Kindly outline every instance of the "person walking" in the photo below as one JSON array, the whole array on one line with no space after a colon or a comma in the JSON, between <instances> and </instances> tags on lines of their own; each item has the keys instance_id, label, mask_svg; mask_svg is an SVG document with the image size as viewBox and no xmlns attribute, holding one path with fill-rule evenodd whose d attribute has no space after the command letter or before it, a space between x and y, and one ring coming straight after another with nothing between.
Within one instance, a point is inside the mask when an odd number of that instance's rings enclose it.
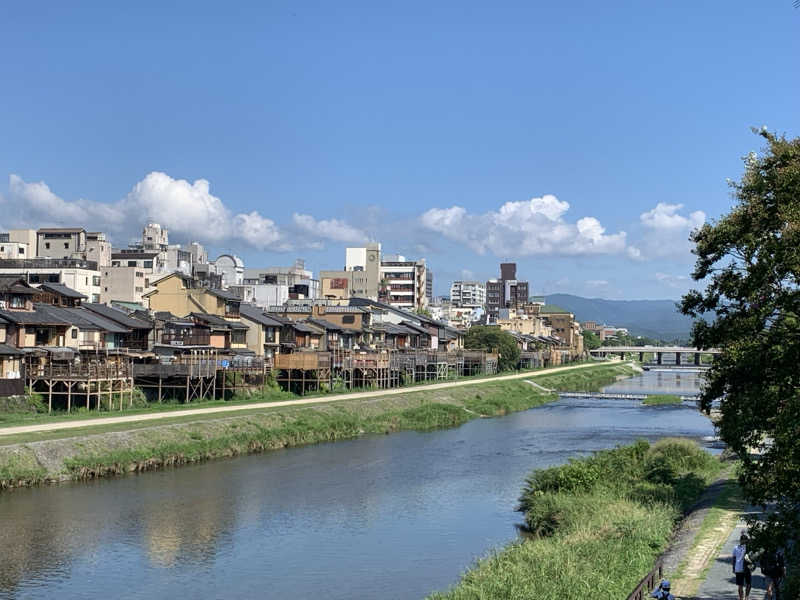
<instances>
[{"instance_id":1,"label":"person walking","mask_svg":"<svg viewBox=\"0 0 800 600\"><path fill-rule=\"evenodd\" d=\"M760 568L767 581L767 586L765 600L772 600L774 594L775 600L780 600L780 587L782 580L785 576L786 572L785 560L783 554L780 550L766 550L762 555L760 561Z\"/></svg>"},{"instance_id":2,"label":"person walking","mask_svg":"<svg viewBox=\"0 0 800 600\"><path fill-rule=\"evenodd\" d=\"M739 600L750 600L750 594L752 583L752 569L753 565L747 553L747 543L749 539L746 533L743 532L740 537L739 544L734 547L732 557L732 566L738 588L738 594Z\"/></svg>"}]
</instances>

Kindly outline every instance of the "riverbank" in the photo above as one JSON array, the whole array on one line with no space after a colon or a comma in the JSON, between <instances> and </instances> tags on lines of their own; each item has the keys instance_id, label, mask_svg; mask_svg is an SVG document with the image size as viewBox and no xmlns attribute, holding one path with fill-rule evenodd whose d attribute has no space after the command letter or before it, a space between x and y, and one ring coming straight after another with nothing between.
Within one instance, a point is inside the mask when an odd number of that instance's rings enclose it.
<instances>
[{"instance_id":1,"label":"riverbank","mask_svg":"<svg viewBox=\"0 0 800 600\"><path fill-rule=\"evenodd\" d=\"M440 384L421 388L362 395L356 399L307 399L293 405L236 406L232 408L242 413L233 416L229 411L196 415L177 415L179 421L168 424L136 423L108 423L112 419L94 421L78 432L57 432L61 438L0 446L0 488L5 488L68 480L77 480L150 470L242 454L408 429L425 430L458 426L473 418L497 416L534 407L555 399L556 395L533 387L526 380L534 381L542 387L556 390L598 388L636 372L629 364L607 363L569 370L539 371L507 378L497 378L448 386Z\"/></svg>"},{"instance_id":2,"label":"riverbank","mask_svg":"<svg viewBox=\"0 0 800 600\"><path fill-rule=\"evenodd\" d=\"M519 503L528 532L526 537L480 561L464 575L460 583L447 592L433 594L430 600L459 600L489 598L583 599L601 592L604 598L625 598L649 570L670 539L676 521L700 496L705 488L721 471L722 464L691 441L666 438L652 445L643 441L574 461L562 466L534 471L527 480Z\"/></svg>"}]
</instances>

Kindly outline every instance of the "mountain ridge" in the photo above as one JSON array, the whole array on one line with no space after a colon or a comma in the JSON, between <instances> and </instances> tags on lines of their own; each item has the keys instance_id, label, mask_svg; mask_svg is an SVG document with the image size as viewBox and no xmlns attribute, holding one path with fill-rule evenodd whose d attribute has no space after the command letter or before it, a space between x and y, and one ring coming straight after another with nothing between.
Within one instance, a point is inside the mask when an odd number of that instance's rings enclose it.
<instances>
[{"instance_id":1,"label":"mountain ridge","mask_svg":"<svg viewBox=\"0 0 800 600\"><path fill-rule=\"evenodd\" d=\"M575 314L577 321L594 321L612 326L627 328L631 335L638 335L668 340L675 339L689 339L693 320L677 310L677 300L610 300L599 298L586 298L569 294L552 294L544 296L547 303L559 306Z\"/></svg>"}]
</instances>

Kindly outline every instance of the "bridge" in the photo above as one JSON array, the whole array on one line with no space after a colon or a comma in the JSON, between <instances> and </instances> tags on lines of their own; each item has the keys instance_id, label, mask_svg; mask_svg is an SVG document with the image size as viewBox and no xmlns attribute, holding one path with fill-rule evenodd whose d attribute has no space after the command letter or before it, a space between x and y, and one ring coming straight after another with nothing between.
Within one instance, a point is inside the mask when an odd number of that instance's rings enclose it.
<instances>
[{"instance_id":1,"label":"bridge","mask_svg":"<svg viewBox=\"0 0 800 600\"><path fill-rule=\"evenodd\" d=\"M698 366L701 364L701 356L713 356L721 353L719 349L710 349L704 350L696 348L675 346L671 347L643 346L604 346L589 351L592 356L604 358L617 355L624 359L626 354L634 354L638 353L640 362L643 362L645 353L651 353L656 355L656 365L663 365L663 354L675 354L676 359L675 365L680 366L682 363L682 355L692 355L694 364Z\"/></svg>"},{"instance_id":2,"label":"bridge","mask_svg":"<svg viewBox=\"0 0 800 600\"><path fill-rule=\"evenodd\" d=\"M619 399L642 400L646 399L651 395L638 393L610 393L588 392L560 392L558 397L565 398L583 398L606 399ZM683 401L696 401L698 397L697 395L680 395L679 398Z\"/></svg>"}]
</instances>

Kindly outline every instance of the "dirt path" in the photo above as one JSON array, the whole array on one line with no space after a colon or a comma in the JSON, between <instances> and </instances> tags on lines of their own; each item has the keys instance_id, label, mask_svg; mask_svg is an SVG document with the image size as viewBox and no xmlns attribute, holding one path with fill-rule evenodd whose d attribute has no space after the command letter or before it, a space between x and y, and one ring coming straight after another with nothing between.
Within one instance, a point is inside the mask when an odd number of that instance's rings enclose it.
<instances>
[{"instance_id":1,"label":"dirt path","mask_svg":"<svg viewBox=\"0 0 800 600\"><path fill-rule=\"evenodd\" d=\"M598 366L598 362L578 365L550 368L535 372L527 372L481 379L473 379L406 388L396 388L384 390L333 395L329 397L321 397L284 401L252 403L242 405L179 410L164 412L124 416L87 419L56 423L46 423L34 425L18 426L0 428L0 437L28 433L72 429L102 425L132 423L162 420L179 417L194 416L202 416L217 413L233 413L242 411L314 404L321 404L347 400L388 396L455 387L477 385L494 382L537 377L561 372Z\"/></svg>"}]
</instances>

